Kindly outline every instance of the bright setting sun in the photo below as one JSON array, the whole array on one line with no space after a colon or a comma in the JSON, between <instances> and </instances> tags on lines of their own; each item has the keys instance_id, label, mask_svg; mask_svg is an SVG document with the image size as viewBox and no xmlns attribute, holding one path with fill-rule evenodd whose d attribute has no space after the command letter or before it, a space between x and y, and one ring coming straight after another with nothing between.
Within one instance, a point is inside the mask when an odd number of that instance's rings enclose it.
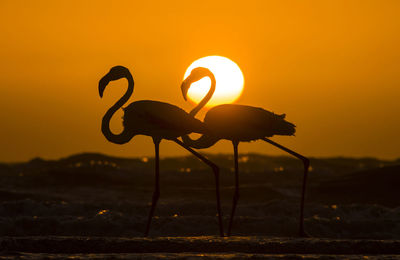
<instances>
[{"instance_id":1,"label":"bright setting sun","mask_svg":"<svg viewBox=\"0 0 400 260\"><path fill-rule=\"evenodd\" d=\"M220 56L207 56L194 61L188 68L185 73L184 78L188 77L193 69L197 67L204 67L209 69L214 74L216 81L216 90L212 98L207 104L207 106L214 106L216 105L235 102L241 95L244 85L244 77L242 72L237 64L228 58ZM188 96L193 102L198 103L207 93L211 85L211 80L207 77L192 84L190 90L189 88Z\"/></svg>"}]
</instances>

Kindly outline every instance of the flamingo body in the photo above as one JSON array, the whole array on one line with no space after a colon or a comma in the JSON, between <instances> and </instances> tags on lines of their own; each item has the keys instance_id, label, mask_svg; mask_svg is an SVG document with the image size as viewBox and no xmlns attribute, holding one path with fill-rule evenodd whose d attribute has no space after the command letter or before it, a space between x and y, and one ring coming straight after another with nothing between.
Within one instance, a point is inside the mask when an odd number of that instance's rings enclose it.
<instances>
[{"instance_id":1,"label":"flamingo body","mask_svg":"<svg viewBox=\"0 0 400 260\"><path fill-rule=\"evenodd\" d=\"M142 101L137 101L130 104L124 108L123 125L126 130L137 135L144 135L160 139L174 140L176 138L193 132L198 133L204 133L205 128L202 122L194 118L182 109L176 106L163 102L148 100L140 100Z\"/></svg>"},{"instance_id":2,"label":"flamingo body","mask_svg":"<svg viewBox=\"0 0 400 260\"><path fill-rule=\"evenodd\" d=\"M245 142L254 141L266 137L270 137L274 135L293 135L295 132L295 125L289 122L284 119L285 115L278 115L269 111L265 110L261 108L243 105L229 104L223 104L215 107L209 110L204 118L204 122L208 128L212 130L213 135L219 139L225 139L233 141L238 141Z\"/></svg>"}]
</instances>

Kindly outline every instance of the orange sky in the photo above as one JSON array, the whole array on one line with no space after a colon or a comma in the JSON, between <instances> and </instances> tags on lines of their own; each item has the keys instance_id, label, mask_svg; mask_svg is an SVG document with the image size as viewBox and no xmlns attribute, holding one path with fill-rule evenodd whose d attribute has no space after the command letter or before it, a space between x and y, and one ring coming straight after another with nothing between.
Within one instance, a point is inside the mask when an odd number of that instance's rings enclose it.
<instances>
[{"instance_id":1,"label":"orange sky","mask_svg":"<svg viewBox=\"0 0 400 260\"><path fill-rule=\"evenodd\" d=\"M91 151L123 156L153 155L153 144L149 137L136 137L128 144L122 146L108 143L100 131L101 118L105 112L125 90L124 81L107 90L103 99L98 98L97 81L115 64L129 67L135 78L135 91L131 100L149 99L165 101L190 110L191 104L183 100L179 87L186 68L196 59L210 55L223 55L235 61L244 73L246 86L238 103L259 106L277 113L287 113L287 119L297 125L297 137L276 137L277 141L309 156L374 156L382 158L400 158L400 123L398 115L400 111L400 1L349 1L203 1L120 1L0 1L0 82L1 86L0 105L0 161L16 161L30 159L34 157L57 158L79 152ZM241 144L239 152L282 153L266 143ZM164 142L161 147L162 156L183 155L188 153L172 143ZM206 152L232 152L231 145L225 140ZM120 129L119 114L114 120L114 130Z\"/></svg>"}]
</instances>

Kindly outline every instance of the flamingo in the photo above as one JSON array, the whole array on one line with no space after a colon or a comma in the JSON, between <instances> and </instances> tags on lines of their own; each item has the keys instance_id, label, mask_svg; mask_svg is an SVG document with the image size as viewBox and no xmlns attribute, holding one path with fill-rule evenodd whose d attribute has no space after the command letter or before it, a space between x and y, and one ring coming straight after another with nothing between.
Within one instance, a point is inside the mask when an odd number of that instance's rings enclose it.
<instances>
[{"instance_id":1,"label":"flamingo","mask_svg":"<svg viewBox=\"0 0 400 260\"><path fill-rule=\"evenodd\" d=\"M126 78L128 82L128 87L125 93L105 114L102 120L101 130L108 141L117 144L123 144L128 142L136 135L144 135L152 137L155 148L155 184L150 212L148 218L145 233L145 237L149 233L151 221L153 216L156 205L160 195L159 174L159 146L162 139L171 140L184 148L193 154L206 164L212 168L215 176L217 207L220 237L224 235L223 230L219 190L219 168L213 163L176 138L193 132L198 133L205 133L206 129L203 123L196 119L180 108L167 103L149 100L143 100L134 102L123 108L124 112L123 123L123 131L119 134L114 134L111 130L109 125L113 114L126 103L132 95L134 87L134 80L129 70L122 66L114 66L99 82L99 96L103 97L104 90L110 81Z\"/></svg>"},{"instance_id":2,"label":"flamingo","mask_svg":"<svg viewBox=\"0 0 400 260\"><path fill-rule=\"evenodd\" d=\"M238 148L239 142L248 142L258 140L263 140L296 157L302 161L304 166L304 173L301 197L299 224L299 235L303 237L307 235L304 230L304 206L306 182L309 165L309 159L267 138L276 135L294 135L295 131L295 125L285 120L285 114L279 115L268 111L261 108L243 105L223 104L210 109L205 116L204 122L213 134L204 134L196 140L192 140L188 135L182 137L184 143L194 148L199 149L207 148L213 145L221 139L229 140L233 143L235 171L235 191L232 206L227 236L230 236L236 207L239 198L238 153ZM210 89L205 97L189 114L194 117L205 105L210 99L215 91L216 81L212 72L206 68L199 67L192 70L190 75L183 81L181 88L184 99L187 100L187 94L191 84L205 77L211 78L211 85Z\"/></svg>"}]
</instances>

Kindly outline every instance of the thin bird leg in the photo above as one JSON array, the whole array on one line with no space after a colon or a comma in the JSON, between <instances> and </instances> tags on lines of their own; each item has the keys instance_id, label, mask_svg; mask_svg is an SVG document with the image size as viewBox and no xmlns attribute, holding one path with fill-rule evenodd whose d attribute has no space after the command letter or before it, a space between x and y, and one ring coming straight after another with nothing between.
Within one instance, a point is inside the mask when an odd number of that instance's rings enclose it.
<instances>
[{"instance_id":1,"label":"thin bird leg","mask_svg":"<svg viewBox=\"0 0 400 260\"><path fill-rule=\"evenodd\" d=\"M160 195L159 176L159 145L161 140L152 138L155 146L155 185L152 199L152 203L150 211L148 218L146 229L144 236L147 237L149 233L151 223L155 208Z\"/></svg>"},{"instance_id":2,"label":"thin bird leg","mask_svg":"<svg viewBox=\"0 0 400 260\"><path fill-rule=\"evenodd\" d=\"M202 161L211 167L214 173L215 177L216 188L217 208L219 227L220 236L222 237L224 236L222 218L221 205L220 201L219 180L219 170L218 166L213 163L209 160L200 154L195 151L190 147L178 139L173 139L173 141L187 150L197 157Z\"/></svg>"},{"instance_id":3,"label":"thin bird leg","mask_svg":"<svg viewBox=\"0 0 400 260\"><path fill-rule=\"evenodd\" d=\"M230 236L231 234L231 230L233 222L235 211L239 197L239 185L238 166L238 142L234 141L231 143L233 144L234 152L235 173L235 190L233 198L233 202L232 206L231 213L228 230L227 236Z\"/></svg>"},{"instance_id":4,"label":"thin bird leg","mask_svg":"<svg viewBox=\"0 0 400 260\"><path fill-rule=\"evenodd\" d=\"M304 173L302 189L301 202L300 208L299 229L299 236L302 237L306 237L308 236L304 230L304 209L305 195L307 176L308 172L310 163L309 159L285 147L271 140L266 138L261 139L281 149L298 158L303 161L304 167Z\"/></svg>"}]
</instances>

